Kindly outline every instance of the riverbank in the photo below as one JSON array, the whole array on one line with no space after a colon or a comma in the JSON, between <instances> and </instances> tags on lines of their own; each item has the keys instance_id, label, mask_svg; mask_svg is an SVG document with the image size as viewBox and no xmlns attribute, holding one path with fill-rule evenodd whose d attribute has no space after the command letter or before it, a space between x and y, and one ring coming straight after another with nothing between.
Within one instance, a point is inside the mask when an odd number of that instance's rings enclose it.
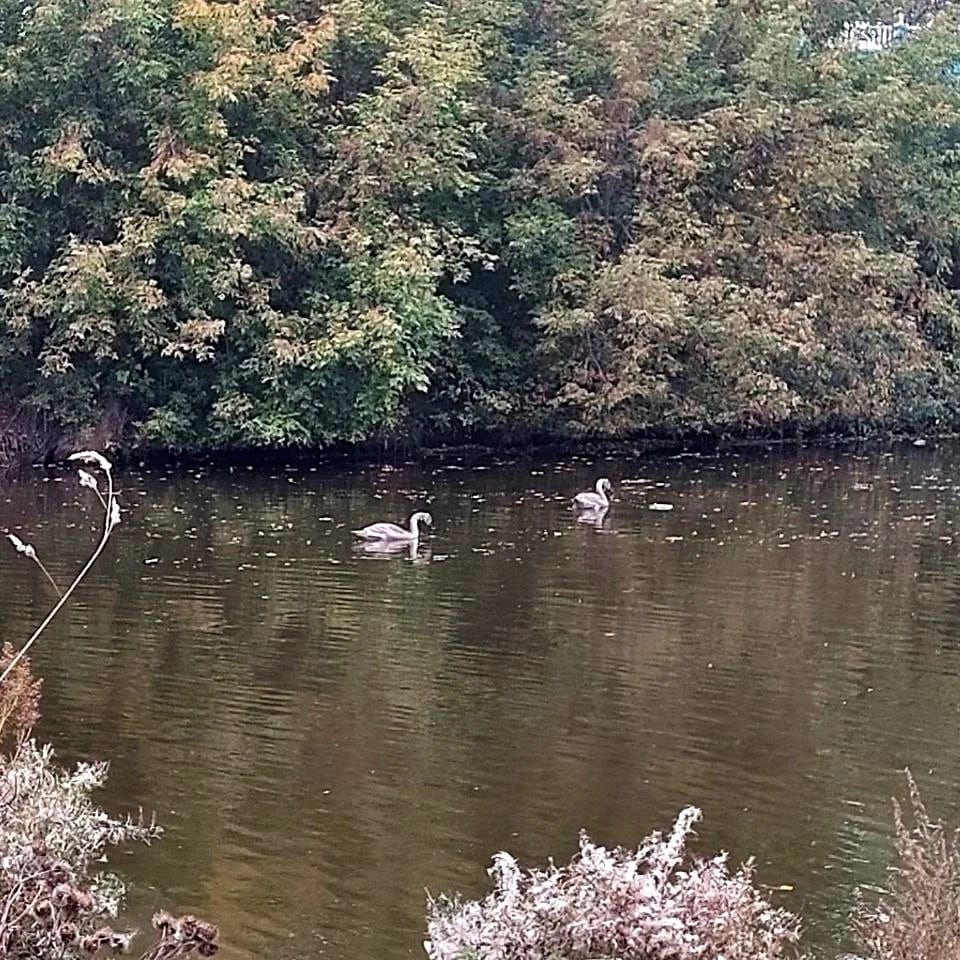
<instances>
[{"instance_id":1,"label":"riverbank","mask_svg":"<svg viewBox=\"0 0 960 960\"><path fill-rule=\"evenodd\" d=\"M957 438L959 432L942 428L926 431L870 427L842 430L835 429L778 431L744 430L737 432L688 431L648 431L632 438L568 437L547 433L485 435L468 441L450 442L429 439L418 444L398 435L357 444L340 443L323 448L249 448L183 452L154 447L126 447L110 440L103 429L72 434L48 426L31 434L28 427L38 422L34 417L21 419L22 432L10 441L1 442L5 421L0 417L0 468L9 471L31 463L51 464L63 460L76 449L107 449L119 464L195 466L199 464L248 465L321 463L331 466L365 463L435 463L458 459L473 463L506 455L551 458L576 456L594 459L695 454L715 454L732 451L818 447L832 448L858 446L869 448L912 442L920 444Z\"/></svg>"}]
</instances>

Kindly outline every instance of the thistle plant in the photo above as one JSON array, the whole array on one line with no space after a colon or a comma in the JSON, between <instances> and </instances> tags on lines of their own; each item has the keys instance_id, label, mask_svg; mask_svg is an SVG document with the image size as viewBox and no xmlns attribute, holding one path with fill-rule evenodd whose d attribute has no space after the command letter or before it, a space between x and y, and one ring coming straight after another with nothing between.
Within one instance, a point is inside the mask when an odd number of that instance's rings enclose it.
<instances>
[{"instance_id":1,"label":"thistle plant","mask_svg":"<svg viewBox=\"0 0 960 960\"><path fill-rule=\"evenodd\" d=\"M102 952L121 953L128 951L136 933L117 929L114 924L123 901L124 886L116 875L92 869L109 847L132 841L149 842L162 834L158 825L141 817L121 820L109 816L93 803L89 794L103 784L107 771L106 763L80 764L70 772L57 765L51 746L38 746L33 739L20 739L15 752L0 763L0 910L0 956L23 960L80 960ZM217 926L189 915L177 918L163 912L153 916L158 941L142 955L142 960L172 960L196 952L210 958L219 951Z\"/></svg>"},{"instance_id":2,"label":"thistle plant","mask_svg":"<svg viewBox=\"0 0 960 960\"><path fill-rule=\"evenodd\" d=\"M149 841L161 833L154 823L111 818L91 801L90 793L105 782L107 764L80 764L70 772L56 765L52 748L24 738L0 766L0 848L4 853L0 869L0 955L48 960L55 957L69 960L105 949L118 953L128 948L133 934L113 929L111 924L118 914L124 892L123 884L112 874L92 871L92 864L102 860L107 847L132 840Z\"/></svg>"}]
</instances>

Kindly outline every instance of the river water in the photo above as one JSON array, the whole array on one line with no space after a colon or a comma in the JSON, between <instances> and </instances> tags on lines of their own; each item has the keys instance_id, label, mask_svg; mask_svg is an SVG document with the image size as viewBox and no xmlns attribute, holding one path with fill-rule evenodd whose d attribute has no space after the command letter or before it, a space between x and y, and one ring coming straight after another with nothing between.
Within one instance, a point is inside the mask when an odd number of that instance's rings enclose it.
<instances>
[{"instance_id":1,"label":"river water","mask_svg":"<svg viewBox=\"0 0 960 960\"><path fill-rule=\"evenodd\" d=\"M120 474L125 517L105 555L64 616L38 645L35 664L45 678L43 734L67 760L109 757L112 777L100 800L114 812L143 805L165 824L164 841L114 857L131 886L131 918L142 925L156 906L198 912L220 923L227 958L387 960L422 956L424 890L483 894L490 854L506 848L529 863L569 857L581 827L602 843L634 845L691 802L705 811L698 849L757 859L759 882L777 888L776 901L804 913L811 942L826 951L844 928L856 884L881 881L891 856L890 796L904 794L903 767L911 766L935 814L958 820L960 772L960 446L932 444L863 451L848 449L615 460L449 462L434 468L139 470ZM57 579L67 581L94 539L95 504L68 473L33 471L0 492L0 526L34 543ZM0 550L0 619L5 639L25 638L52 600L38 569L11 550ZM354 549L349 530L372 520L404 518L417 507L430 508L437 523L415 556L370 554ZM575 522L567 499L602 474L614 480L616 500L600 527Z\"/></svg>"}]
</instances>

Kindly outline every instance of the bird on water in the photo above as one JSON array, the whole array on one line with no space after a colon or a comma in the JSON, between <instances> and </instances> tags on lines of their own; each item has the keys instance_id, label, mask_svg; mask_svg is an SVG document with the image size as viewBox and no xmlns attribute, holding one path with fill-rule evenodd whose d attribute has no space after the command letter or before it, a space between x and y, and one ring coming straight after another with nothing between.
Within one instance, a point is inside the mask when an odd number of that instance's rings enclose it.
<instances>
[{"instance_id":1,"label":"bird on water","mask_svg":"<svg viewBox=\"0 0 960 960\"><path fill-rule=\"evenodd\" d=\"M581 509L597 511L606 509L610 502L607 493L612 491L612 486L610 480L606 478L599 478L595 485L595 491L588 491L579 493L573 498L575 506Z\"/></svg>"},{"instance_id":2,"label":"bird on water","mask_svg":"<svg viewBox=\"0 0 960 960\"><path fill-rule=\"evenodd\" d=\"M434 521L429 513L420 511L415 513L410 517L408 529L396 524L388 522L380 522L371 524L351 532L362 540L377 541L414 542L419 540L421 523L431 527Z\"/></svg>"}]
</instances>

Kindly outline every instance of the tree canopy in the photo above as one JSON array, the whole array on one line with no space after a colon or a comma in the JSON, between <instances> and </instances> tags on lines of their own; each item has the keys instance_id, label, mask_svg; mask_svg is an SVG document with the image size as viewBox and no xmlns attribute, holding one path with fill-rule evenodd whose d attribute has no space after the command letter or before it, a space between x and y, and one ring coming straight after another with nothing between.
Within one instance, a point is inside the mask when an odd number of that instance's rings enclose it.
<instances>
[{"instance_id":1,"label":"tree canopy","mask_svg":"<svg viewBox=\"0 0 960 960\"><path fill-rule=\"evenodd\" d=\"M885 9L838 0L0 0L0 402L43 413L72 430L119 412L127 443L171 449L313 446L400 433L458 438L488 431L627 436L650 431L727 431L955 423L960 417L960 311L960 12L948 5L920 32L884 53L861 55L836 42L844 21Z\"/></svg>"}]
</instances>

